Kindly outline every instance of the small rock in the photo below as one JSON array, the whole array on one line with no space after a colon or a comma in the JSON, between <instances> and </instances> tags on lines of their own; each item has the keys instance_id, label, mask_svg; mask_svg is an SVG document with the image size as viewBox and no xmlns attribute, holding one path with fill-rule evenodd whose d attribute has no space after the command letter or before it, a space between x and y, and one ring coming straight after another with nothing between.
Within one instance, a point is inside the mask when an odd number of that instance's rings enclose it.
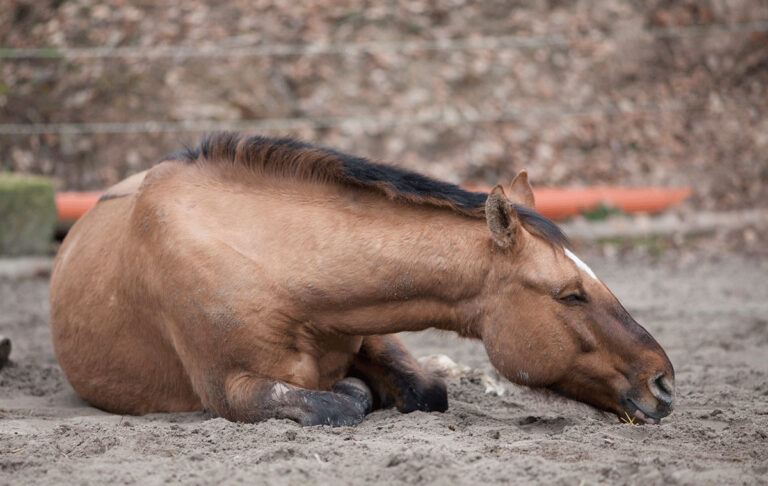
<instances>
[{"instance_id":1,"label":"small rock","mask_svg":"<svg viewBox=\"0 0 768 486\"><path fill-rule=\"evenodd\" d=\"M542 417L532 416L528 416L518 420L518 425L527 425L535 423L542 419L540 418Z\"/></svg>"},{"instance_id":2,"label":"small rock","mask_svg":"<svg viewBox=\"0 0 768 486\"><path fill-rule=\"evenodd\" d=\"M407 462L407 458L404 456L399 454L395 454L389 458L388 462L386 467L394 467L399 465L400 464Z\"/></svg>"}]
</instances>

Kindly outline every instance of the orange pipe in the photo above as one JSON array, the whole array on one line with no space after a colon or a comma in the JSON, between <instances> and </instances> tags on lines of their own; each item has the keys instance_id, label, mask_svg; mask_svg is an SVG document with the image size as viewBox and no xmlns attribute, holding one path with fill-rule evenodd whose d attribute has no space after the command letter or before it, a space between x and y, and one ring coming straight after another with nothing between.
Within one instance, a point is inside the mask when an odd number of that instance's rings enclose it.
<instances>
[{"instance_id":1,"label":"orange pipe","mask_svg":"<svg viewBox=\"0 0 768 486\"><path fill-rule=\"evenodd\" d=\"M542 215L554 219L561 219L579 214L594 209L602 204L619 209L624 212L641 212L654 213L662 211L681 202L691 194L690 188L633 188L611 187L576 188L545 188L534 188L536 208ZM56 200L59 222L64 224L71 223L81 216L97 202L102 192L61 192L56 195ZM476 186L466 189L487 192L491 188Z\"/></svg>"},{"instance_id":2,"label":"orange pipe","mask_svg":"<svg viewBox=\"0 0 768 486\"><path fill-rule=\"evenodd\" d=\"M58 192L55 197L57 210L58 219L59 223L72 223L95 205L102 194L101 192Z\"/></svg>"},{"instance_id":3,"label":"orange pipe","mask_svg":"<svg viewBox=\"0 0 768 486\"><path fill-rule=\"evenodd\" d=\"M657 213L678 204L691 194L691 190L687 188L634 188L612 187L594 187L579 189L547 188L534 189L534 195L536 202L536 209L543 215L553 219L560 219L577 215L594 209L602 205L619 209L626 213L642 212L649 213Z\"/></svg>"},{"instance_id":4,"label":"orange pipe","mask_svg":"<svg viewBox=\"0 0 768 486\"><path fill-rule=\"evenodd\" d=\"M692 194L690 188L641 188L610 187L570 188L560 188L542 187L533 189L535 198L536 210L546 217L553 219L562 219L578 215L597 208L602 205L618 209L627 213L639 212L656 213L678 204ZM481 192L488 192L492 188L485 186L464 187L469 190Z\"/></svg>"}]
</instances>

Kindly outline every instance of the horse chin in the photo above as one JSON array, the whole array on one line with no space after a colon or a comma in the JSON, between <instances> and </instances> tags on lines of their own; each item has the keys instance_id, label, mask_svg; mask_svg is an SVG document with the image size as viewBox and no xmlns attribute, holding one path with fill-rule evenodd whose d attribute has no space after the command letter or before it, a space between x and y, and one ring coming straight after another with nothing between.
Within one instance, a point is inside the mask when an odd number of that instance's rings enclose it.
<instances>
[{"instance_id":1,"label":"horse chin","mask_svg":"<svg viewBox=\"0 0 768 486\"><path fill-rule=\"evenodd\" d=\"M620 421L632 425L637 425L644 424L655 425L660 423L662 419L667 416L669 412L663 413L656 411L651 411L630 397L624 397L618 404L610 407L598 407L615 414Z\"/></svg>"},{"instance_id":2,"label":"horse chin","mask_svg":"<svg viewBox=\"0 0 768 486\"><path fill-rule=\"evenodd\" d=\"M641 423L646 424L659 424L661 420L660 418L655 418L645 415L640 409L636 409L633 416Z\"/></svg>"},{"instance_id":3,"label":"horse chin","mask_svg":"<svg viewBox=\"0 0 768 486\"><path fill-rule=\"evenodd\" d=\"M659 424L663 418L667 416L671 411L671 407L667 410L660 412L656 410L652 411L649 410L631 397L626 397L622 402L622 407L625 409L621 412L617 412L617 415L621 421L628 423Z\"/></svg>"},{"instance_id":4,"label":"horse chin","mask_svg":"<svg viewBox=\"0 0 768 486\"><path fill-rule=\"evenodd\" d=\"M615 414L620 421L629 424L656 424L660 423L662 417L647 412L643 409L631 398L620 399L618 404L605 402L601 403L597 403L582 398L573 393L570 393L565 389L560 386L553 385L546 388L553 392L570 399L582 402L603 411Z\"/></svg>"}]
</instances>

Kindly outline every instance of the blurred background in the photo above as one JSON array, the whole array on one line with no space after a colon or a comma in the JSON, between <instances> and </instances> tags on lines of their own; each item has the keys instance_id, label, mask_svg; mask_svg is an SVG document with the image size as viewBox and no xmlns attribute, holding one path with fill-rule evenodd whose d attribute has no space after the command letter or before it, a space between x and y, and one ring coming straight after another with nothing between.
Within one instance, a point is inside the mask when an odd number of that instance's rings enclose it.
<instances>
[{"instance_id":1,"label":"blurred background","mask_svg":"<svg viewBox=\"0 0 768 486\"><path fill-rule=\"evenodd\" d=\"M535 186L690 186L693 192L685 207L694 211L739 210L768 207L768 0L669 0L491 1L435 0L356 2L233 1L195 0L182 1L4 0L0 12L0 169L51 176L60 190L99 190L151 165L183 144L195 144L204 132L227 129L271 135L290 135L352 153L401 165L452 182L478 186L508 182L516 171L526 167Z\"/></svg>"},{"instance_id":2,"label":"blurred background","mask_svg":"<svg viewBox=\"0 0 768 486\"><path fill-rule=\"evenodd\" d=\"M0 436L0 484L70 484L74 473L80 483L257 483L356 484L497 483L576 484L765 484L768 463L768 135L768 0L385 0L362 2L327 0L0 0L0 369ZM510 384L506 397L485 397L483 380L464 375L449 385L451 408L444 416L373 414L355 431L297 431L281 421L251 427L198 416L107 417L77 399L57 363L49 334L49 281L54 252L71 221L55 203L71 192L99 191L218 130L295 137L476 188L508 182L525 167L534 186L577 190L603 187L690 188L690 197L658 214L630 213L599 205L561 223L577 251L666 350L676 369L676 412L660 427L619 427L583 409ZM492 369L482 345L435 331L403 336L414 355L445 354L477 371Z\"/></svg>"}]
</instances>

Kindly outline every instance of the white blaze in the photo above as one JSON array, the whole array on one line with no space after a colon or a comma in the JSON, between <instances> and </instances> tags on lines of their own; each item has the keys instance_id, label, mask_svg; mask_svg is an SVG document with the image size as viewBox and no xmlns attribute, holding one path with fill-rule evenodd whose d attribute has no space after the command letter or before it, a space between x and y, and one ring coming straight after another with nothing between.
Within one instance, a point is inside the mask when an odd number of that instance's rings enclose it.
<instances>
[{"instance_id":1,"label":"white blaze","mask_svg":"<svg viewBox=\"0 0 768 486\"><path fill-rule=\"evenodd\" d=\"M580 259L568 249L565 249L565 255L569 258L582 270L592 277L593 279L598 280L597 276L595 274L588 265L587 265Z\"/></svg>"}]
</instances>

